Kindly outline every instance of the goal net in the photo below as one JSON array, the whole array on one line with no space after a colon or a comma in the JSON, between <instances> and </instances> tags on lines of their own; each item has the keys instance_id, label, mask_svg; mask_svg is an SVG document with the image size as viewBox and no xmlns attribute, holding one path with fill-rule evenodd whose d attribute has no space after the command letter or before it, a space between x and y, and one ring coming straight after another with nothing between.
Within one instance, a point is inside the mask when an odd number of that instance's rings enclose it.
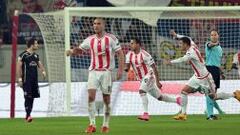
<instances>
[{"instance_id":1,"label":"goal net","mask_svg":"<svg viewBox=\"0 0 240 135\"><path fill-rule=\"evenodd\" d=\"M63 11L47 13L34 14L30 14L40 27L44 40L44 46L46 51L48 76L49 78L50 88L48 110L49 114L54 115L77 114L80 112L87 115L87 97L86 84L88 77L88 67L90 63L90 52L86 52L78 56L70 57L65 57L64 52L67 49L78 46L83 40L94 33L93 28L93 19L100 16L106 20L106 32L114 34L118 38L125 55L129 49L129 43L131 38L136 37L140 38L143 43L142 47L152 55L156 63L160 75L160 79L169 83L173 83L179 82L183 84L192 76L193 72L188 64L180 64L173 66L168 66L163 64L163 59L173 59L184 55L177 43L168 32L173 28L179 34L191 37L199 48L204 56L204 43L209 40L209 30L214 28L220 33L220 42L224 52L222 64L226 77L221 87L221 90L226 89L232 91L240 87L236 79L240 79L237 71L231 69L233 55L237 52L240 47L240 16L239 7L173 7L149 7L129 8L125 7L117 8L111 8L67 8ZM118 105L119 99L126 101L133 106L126 107L125 110L118 111L115 108L115 113L124 115L132 111L135 115L141 106L141 100L137 97L133 101L133 96L120 96L118 91L125 91L121 87L120 83L113 91L113 104ZM189 111L194 113L200 108L204 109L205 101L203 97L199 101L189 105ZM168 105L167 109L158 109L158 106L152 106L151 109L156 115L159 110L163 110L167 113L171 113L176 110L176 106ZM229 106L227 112L234 113L238 112L234 101L220 102ZM137 96L137 84L132 87ZM125 73L123 80L125 82L127 77ZM201 104L202 106L196 107L196 104ZM116 67L118 67L117 60Z\"/></svg>"}]
</instances>

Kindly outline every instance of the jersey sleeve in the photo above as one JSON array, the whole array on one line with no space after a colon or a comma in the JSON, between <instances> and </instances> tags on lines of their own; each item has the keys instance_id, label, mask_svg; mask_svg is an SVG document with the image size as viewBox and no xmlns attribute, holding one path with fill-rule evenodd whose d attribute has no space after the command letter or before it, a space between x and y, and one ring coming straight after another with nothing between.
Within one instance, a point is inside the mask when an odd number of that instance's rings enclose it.
<instances>
[{"instance_id":1,"label":"jersey sleeve","mask_svg":"<svg viewBox=\"0 0 240 135\"><path fill-rule=\"evenodd\" d=\"M34 54L36 55L36 59L39 63L40 59L38 54Z\"/></svg>"},{"instance_id":2,"label":"jersey sleeve","mask_svg":"<svg viewBox=\"0 0 240 135\"><path fill-rule=\"evenodd\" d=\"M83 50L84 51L88 50L90 47L90 39L88 38L84 40L79 46L79 48Z\"/></svg>"},{"instance_id":3,"label":"jersey sleeve","mask_svg":"<svg viewBox=\"0 0 240 135\"><path fill-rule=\"evenodd\" d=\"M154 64L154 61L151 55L149 54L145 54L144 59L144 63L148 64L146 65L150 65Z\"/></svg>"},{"instance_id":4,"label":"jersey sleeve","mask_svg":"<svg viewBox=\"0 0 240 135\"><path fill-rule=\"evenodd\" d=\"M116 38L112 40L112 47L115 52L121 49L121 46L118 39Z\"/></svg>"},{"instance_id":5,"label":"jersey sleeve","mask_svg":"<svg viewBox=\"0 0 240 135\"><path fill-rule=\"evenodd\" d=\"M189 52L187 52L184 56L174 60L171 60L172 65L173 64L178 63L186 62L193 58L194 56Z\"/></svg>"},{"instance_id":6,"label":"jersey sleeve","mask_svg":"<svg viewBox=\"0 0 240 135\"><path fill-rule=\"evenodd\" d=\"M18 57L18 61L24 61L25 57L24 58L24 53L21 53Z\"/></svg>"}]
</instances>

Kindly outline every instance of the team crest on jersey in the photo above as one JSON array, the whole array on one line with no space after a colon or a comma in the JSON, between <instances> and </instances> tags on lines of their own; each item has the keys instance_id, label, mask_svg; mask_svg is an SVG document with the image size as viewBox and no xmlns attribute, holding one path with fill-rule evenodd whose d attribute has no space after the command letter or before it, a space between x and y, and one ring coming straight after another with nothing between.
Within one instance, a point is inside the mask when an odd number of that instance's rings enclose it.
<instances>
[{"instance_id":1,"label":"team crest on jersey","mask_svg":"<svg viewBox=\"0 0 240 135\"><path fill-rule=\"evenodd\" d=\"M29 66L37 66L37 63L35 61L31 61L29 64Z\"/></svg>"}]
</instances>

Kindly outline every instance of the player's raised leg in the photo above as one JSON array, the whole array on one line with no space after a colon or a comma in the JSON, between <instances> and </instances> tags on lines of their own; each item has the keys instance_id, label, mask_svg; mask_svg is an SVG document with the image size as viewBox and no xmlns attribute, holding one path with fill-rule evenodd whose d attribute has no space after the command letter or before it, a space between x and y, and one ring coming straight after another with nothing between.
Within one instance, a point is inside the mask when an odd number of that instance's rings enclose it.
<instances>
[{"instance_id":1,"label":"player's raised leg","mask_svg":"<svg viewBox=\"0 0 240 135\"><path fill-rule=\"evenodd\" d=\"M235 98L236 99L240 102L240 90L236 90L235 92L231 93L227 93L221 92L216 94L216 96L215 100L223 100L231 98Z\"/></svg>"}]
</instances>

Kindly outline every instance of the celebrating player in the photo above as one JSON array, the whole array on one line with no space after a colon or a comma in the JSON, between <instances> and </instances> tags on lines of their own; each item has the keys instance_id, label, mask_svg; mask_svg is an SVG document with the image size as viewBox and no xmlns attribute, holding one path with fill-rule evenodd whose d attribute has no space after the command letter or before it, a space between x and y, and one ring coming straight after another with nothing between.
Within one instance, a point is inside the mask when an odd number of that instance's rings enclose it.
<instances>
[{"instance_id":1,"label":"celebrating player","mask_svg":"<svg viewBox=\"0 0 240 135\"><path fill-rule=\"evenodd\" d=\"M115 65L114 60L115 52L117 53L119 61L119 68L117 74L117 79L120 79L122 75L124 63L124 55L118 40L114 35L106 33L104 30L105 26L105 21L101 18L96 18L93 23L93 27L96 34L92 35L85 39L81 45L77 48L71 49L66 51L67 56L76 54L86 50L90 48L91 56L91 63L89 68L88 89L88 105L89 117L90 123L85 132L90 133L96 132L95 111L95 101L96 91L99 87L103 94L104 106L104 115L103 124L101 130L101 132L105 133L109 132L109 128L110 110L111 110L110 105L110 97L112 85L112 79L111 72Z\"/></svg>"},{"instance_id":2,"label":"celebrating player","mask_svg":"<svg viewBox=\"0 0 240 135\"><path fill-rule=\"evenodd\" d=\"M193 92L199 91L200 93L204 93L214 100L220 99L222 100L227 99L233 97L240 101L240 91L238 90L233 93L216 93L215 90L215 85L212 76L208 71L206 68L205 63L197 47L193 45L191 45L191 40L187 37L181 37L183 38L179 38L179 43L181 47L182 50L186 52L184 56L174 60L167 60L166 59L165 64L173 64L177 63L188 62L191 66L194 71L194 75L190 78L188 82L184 87L181 92L181 96L182 100L181 105L181 113L174 117L175 120L186 120L187 118L186 112L188 99L187 100L187 95L190 93L195 93Z\"/></svg>"},{"instance_id":3,"label":"celebrating player","mask_svg":"<svg viewBox=\"0 0 240 135\"><path fill-rule=\"evenodd\" d=\"M162 86L160 82L158 72L155 64L153 59L149 53L142 49L141 48L141 41L137 38L133 38L130 42L131 51L129 51L126 57L126 64L125 71L127 72L130 68L130 66L132 66L137 77L141 82L139 90L139 93L141 97L143 105L144 111L143 115L139 116L138 119L147 121L149 120L148 107L148 102L147 93L148 93L158 100L161 101L176 103L180 103L181 101L180 97L176 98L173 98L159 92Z\"/></svg>"}]
</instances>

